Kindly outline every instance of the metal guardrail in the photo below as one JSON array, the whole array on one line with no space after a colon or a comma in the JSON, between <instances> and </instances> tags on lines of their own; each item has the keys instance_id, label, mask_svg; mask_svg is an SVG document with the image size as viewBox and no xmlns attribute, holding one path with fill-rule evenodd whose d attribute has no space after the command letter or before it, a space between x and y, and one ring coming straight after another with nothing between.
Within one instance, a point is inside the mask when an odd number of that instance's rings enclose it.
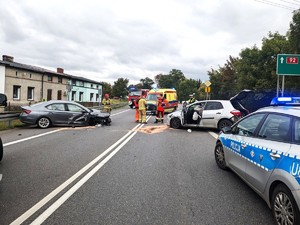
<instances>
[{"instance_id":1,"label":"metal guardrail","mask_svg":"<svg viewBox=\"0 0 300 225\"><path fill-rule=\"evenodd\" d=\"M8 113L3 112L5 113L0 113L0 122L8 122L8 126L11 127L12 127L12 121L18 119L20 114L20 112L6 112Z\"/></svg>"}]
</instances>

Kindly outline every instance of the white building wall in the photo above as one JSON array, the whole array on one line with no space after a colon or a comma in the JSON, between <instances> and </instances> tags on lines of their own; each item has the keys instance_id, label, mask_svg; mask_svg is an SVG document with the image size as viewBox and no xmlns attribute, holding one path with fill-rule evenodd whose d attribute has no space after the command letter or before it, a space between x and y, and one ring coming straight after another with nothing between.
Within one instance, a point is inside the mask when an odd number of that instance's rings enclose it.
<instances>
[{"instance_id":1,"label":"white building wall","mask_svg":"<svg viewBox=\"0 0 300 225\"><path fill-rule=\"evenodd\" d=\"M6 94L5 93L5 66L1 65L0 66L0 93Z\"/></svg>"}]
</instances>

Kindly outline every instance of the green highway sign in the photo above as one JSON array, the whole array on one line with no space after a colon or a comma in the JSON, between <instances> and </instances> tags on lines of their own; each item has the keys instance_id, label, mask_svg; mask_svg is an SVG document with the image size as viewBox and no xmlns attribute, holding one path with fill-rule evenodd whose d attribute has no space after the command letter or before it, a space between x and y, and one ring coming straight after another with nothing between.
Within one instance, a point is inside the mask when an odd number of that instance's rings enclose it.
<instances>
[{"instance_id":1,"label":"green highway sign","mask_svg":"<svg viewBox=\"0 0 300 225\"><path fill-rule=\"evenodd\" d=\"M300 55L294 54L278 54L277 57L277 67L276 69L277 75L291 75L295 76L299 75L300 77Z\"/></svg>"}]
</instances>

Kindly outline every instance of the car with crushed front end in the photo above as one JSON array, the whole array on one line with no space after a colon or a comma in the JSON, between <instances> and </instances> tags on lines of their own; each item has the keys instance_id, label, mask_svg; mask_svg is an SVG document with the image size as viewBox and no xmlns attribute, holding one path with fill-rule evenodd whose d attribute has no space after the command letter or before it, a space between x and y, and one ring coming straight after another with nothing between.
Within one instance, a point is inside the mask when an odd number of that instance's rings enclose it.
<instances>
[{"instance_id":1,"label":"car with crushed front end","mask_svg":"<svg viewBox=\"0 0 300 225\"><path fill-rule=\"evenodd\" d=\"M242 116L241 112L233 107L233 106L229 100L204 100L202 101L198 101L189 105L183 104L183 108L167 115L167 124L172 128L177 129L183 127L196 127L207 128L222 129L223 127L230 126L234 123L238 121ZM199 116L195 118L195 113Z\"/></svg>"},{"instance_id":2,"label":"car with crushed front end","mask_svg":"<svg viewBox=\"0 0 300 225\"><path fill-rule=\"evenodd\" d=\"M289 224L293 225L300 224L300 214L299 210L300 202L300 98L283 97L273 98L270 106L259 109L243 118L232 126L223 128L217 139L214 154L217 165L222 169L231 169L240 177L255 191L264 199L272 211L275 222L277 225Z\"/></svg>"},{"instance_id":3,"label":"car with crushed front end","mask_svg":"<svg viewBox=\"0 0 300 225\"><path fill-rule=\"evenodd\" d=\"M110 113L102 112L96 109L90 109L78 103L71 101L55 100L51 100L46 102L41 102L28 106L22 106L22 111L19 117L20 121L27 124L36 125L41 128L47 128L51 126L57 126L61 125L72 126L80 126L95 125L99 124L104 125L110 125L111 123Z\"/></svg>"}]
</instances>

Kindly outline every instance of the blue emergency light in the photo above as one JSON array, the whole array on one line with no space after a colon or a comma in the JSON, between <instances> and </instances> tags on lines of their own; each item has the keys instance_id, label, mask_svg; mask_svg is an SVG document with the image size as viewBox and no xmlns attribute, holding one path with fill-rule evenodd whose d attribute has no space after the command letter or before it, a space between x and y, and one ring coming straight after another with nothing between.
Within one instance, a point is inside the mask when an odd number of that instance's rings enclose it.
<instances>
[{"instance_id":1,"label":"blue emergency light","mask_svg":"<svg viewBox=\"0 0 300 225\"><path fill-rule=\"evenodd\" d=\"M300 106L300 97L276 97L274 98L273 98L270 104L272 106L283 106L287 105L286 106L290 105L291 106L296 106L294 105Z\"/></svg>"}]
</instances>

